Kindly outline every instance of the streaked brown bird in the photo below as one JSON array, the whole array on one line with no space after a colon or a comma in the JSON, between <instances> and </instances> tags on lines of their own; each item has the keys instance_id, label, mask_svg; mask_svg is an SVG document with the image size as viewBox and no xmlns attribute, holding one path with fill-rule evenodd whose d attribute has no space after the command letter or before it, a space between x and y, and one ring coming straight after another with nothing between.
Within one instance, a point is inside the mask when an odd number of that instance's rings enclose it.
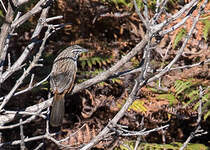
<instances>
[{"instance_id":1,"label":"streaked brown bird","mask_svg":"<svg viewBox=\"0 0 210 150\"><path fill-rule=\"evenodd\" d=\"M73 88L77 70L77 59L79 55L83 52L87 52L87 50L83 48L78 45L74 45L69 47L64 50L58 55L54 61L50 77L50 85L52 90L54 94L53 100L50 117L50 122L51 126L57 127L61 125L63 120L65 110L64 109L65 98L65 94L70 93L72 89Z\"/></svg>"}]
</instances>

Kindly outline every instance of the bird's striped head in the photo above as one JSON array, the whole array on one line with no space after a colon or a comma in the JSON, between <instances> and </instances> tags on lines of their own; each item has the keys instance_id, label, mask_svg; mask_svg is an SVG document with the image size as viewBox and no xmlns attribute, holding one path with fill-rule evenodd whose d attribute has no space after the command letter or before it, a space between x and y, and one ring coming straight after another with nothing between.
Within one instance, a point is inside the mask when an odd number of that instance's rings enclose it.
<instances>
[{"instance_id":1,"label":"bird's striped head","mask_svg":"<svg viewBox=\"0 0 210 150\"><path fill-rule=\"evenodd\" d=\"M73 54L76 59L77 59L80 54L84 52L88 52L88 50L78 45L74 45L68 48L72 49L71 50L72 55Z\"/></svg>"}]
</instances>

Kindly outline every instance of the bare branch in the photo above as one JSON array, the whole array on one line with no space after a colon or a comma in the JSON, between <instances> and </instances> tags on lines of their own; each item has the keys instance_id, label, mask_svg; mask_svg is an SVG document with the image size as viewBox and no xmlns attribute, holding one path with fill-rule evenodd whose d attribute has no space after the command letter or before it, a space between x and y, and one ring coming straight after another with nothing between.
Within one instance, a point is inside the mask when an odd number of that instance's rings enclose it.
<instances>
[{"instance_id":1,"label":"bare branch","mask_svg":"<svg viewBox=\"0 0 210 150\"><path fill-rule=\"evenodd\" d=\"M39 150L44 144L45 143L41 143L33 150Z\"/></svg>"},{"instance_id":2,"label":"bare branch","mask_svg":"<svg viewBox=\"0 0 210 150\"><path fill-rule=\"evenodd\" d=\"M42 29L44 26L43 22L44 22L48 13L49 9L49 7L45 8L44 8L41 14L37 25L35 29L31 39L32 41L25 49L24 51L18 59L10 68L10 69L3 73L1 77L0 75L0 84L2 83L16 71L20 69L22 67L20 67L27 57L30 52L33 48L36 42L37 42L36 39L40 33Z\"/></svg>"},{"instance_id":3,"label":"bare branch","mask_svg":"<svg viewBox=\"0 0 210 150\"><path fill-rule=\"evenodd\" d=\"M43 110L50 106L52 101L52 98L49 99L41 103L28 107L24 110L27 114L28 111L30 115L30 113L35 113L35 116L39 110ZM15 113L10 113L3 115L2 113L0 116L0 124L1 126L12 121L12 119L13 121L16 115Z\"/></svg>"},{"instance_id":4,"label":"bare branch","mask_svg":"<svg viewBox=\"0 0 210 150\"><path fill-rule=\"evenodd\" d=\"M130 136L144 136L156 131L164 129L169 127L169 125L163 125L165 126L155 128L150 130L144 131L146 130L136 131L127 131L129 130L125 131L128 133L123 133L119 135L123 136L127 136L125 137Z\"/></svg>"},{"instance_id":5,"label":"bare branch","mask_svg":"<svg viewBox=\"0 0 210 150\"><path fill-rule=\"evenodd\" d=\"M15 6L18 7L23 4L28 2L29 1L31 0L12 0Z\"/></svg>"},{"instance_id":6,"label":"bare branch","mask_svg":"<svg viewBox=\"0 0 210 150\"><path fill-rule=\"evenodd\" d=\"M143 13L147 23L148 26L149 24L149 15L148 8L148 4L147 0L143 0L144 9L144 13Z\"/></svg>"},{"instance_id":7,"label":"bare branch","mask_svg":"<svg viewBox=\"0 0 210 150\"><path fill-rule=\"evenodd\" d=\"M18 19L12 23L11 27L13 28L17 28L18 27L26 21L32 16L36 14L42 10L43 10L44 7L48 7L45 5L50 5L46 3L48 2L49 4L50 0L41 0L32 8L33 9L29 11Z\"/></svg>"},{"instance_id":8,"label":"bare branch","mask_svg":"<svg viewBox=\"0 0 210 150\"><path fill-rule=\"evenodd\" d=\"M41 109L34 115L33 115L27 119L23 121L20 123L10 125L6 126L0 126L0 130L7 129L9 129L14 128L19 126L30 122L34 120L36 117L37 116L40 114L41 114L42 109Z\"/></svg>"},{"instance_id":9,"label":"bare branch","mask_svg":"<svg viewBox=\"0 0 210 150\"><path fill-rule=\"evenodd\" d=\"M72 92L73 93L75 93L90 86L102 81L106 80L111 76L115 74L120 68L121 67L133 57L143 49L148 41L148 37L149 36L145 35L144 39L131 50L128 54L121 58L121 60L120 60L114 65L106 71L100 74L95 77L84 82L80 84L75 86Z\"/></svg>"},{"instance_id":10,"label":"bare branch","mask_svg":"<svg viewBox=\"0 0 210 150\"><path fill-rule=\"evenodd\" d=\"M0 0L2 6L5 12L7 13L7 10L2 0Z\"/></svg>"},{"instance_id":11,"label":"bare branch","mask_svg":"<svg viewBox=\"0 0 210 150\"><path fill-rule=\"evenodd\" d=\"M26 148L24 140L25 138L23 131L22 119L20 119L20 133L21 141L20 146L21 150L25 150Z\"/></svg>"},{"instance_id":12,"label":"bare branch","mask_svg":"<svg viewBox=\"0 0 210 150\"><path fill-rule=\"evenodd\" d=\"M8 2L8 10L5 18L5 22L2 26L1 28L0 39L0 77L1 77L3 70L4 63L7 52L7 50L9 42L9 33L11 30L11 24L13 20L14 14L14 12L11 6L9 0Z\"/></svg>"},{"instance_id":13,"label":"bare branch","mask_svg":"<svg viewBox=\"0 0 210 150\"><path fill-rule=\"evenodd\" d=\"M200 9L198 14L194 19L192 26L185 39L182 45L182 46L177 53L177 54L173 60L159 73L153 77L148 80L148 82L154 81L155 80L159 78L169 71L170 71L171 68L173 64L177 62L177 61L180 57L181 56L188 41L192 34L197 22L198 22L200 16L204 7L205 7L206 3L204 3Z\"/></svg>"},{"instance_id":14,"label":"bare branch","mask_svg":"<svg viewBox=\"0 0 210 150\"><path fill-rule=\"evenodd\" d=\"M24 72L20 78L19 78L14 86L11 90L8 95L5 96L3 101L1 105L0 104L0 109L1 111L6 104L7 104L10 99L14 94L16 90L22 83L26 76L28 76L28 75L32 68L33 68L37 65L35 65L38 61L41 56L42 52L43 52L46 41L48 38L52 33L50 33L50 30L53 29L49 27L47 31L46 32L41 45L39 51L36 55L33 60L29 66Z\"/></svg>"},{"instance_id":15,"label":"bare branch","mask_svg":"<svg viewBox=\"0 0 210 150\"><path fill-rule=\"evenodd\" d=\"M146 28L148 28L148 25L146 20L145 19L142 15L137 5L136 0L133 0L134 5L135 9L136 12L143 23ZM149 30L150 29L148 29L148 30Z\"/></svg>"},{"instance_id":16,"label":"bare branch","mask_svg":"<svg viewBox=\"0 0 210 150\"><path fill-rule=\"evenodd\" d=\"M175 14L168 19L167 19L161 23L153 26L151 28L152 32L155 33L158 31L160 31L160 30L171 22L178 18L180 16L187 10L193 6L194 4L198 2L198 0L192 0L191 2L186 5L180 10Z\"/></svg>"},{"instance_id":17,"label":"bare branch","mask_svg":"<svg viewBox=\"0 0 210 150\"><path fill-rule=\"evenodd\" d=\"M162 0L161 3L157 1L160 1L158 0L157 0L156 7L156 11L155 9L156 12L152 19L152 24L156 24L155 23L159 18L164 11L165 9L166 3L167 5L168 0ZM161 4L162 6L160 9Z\"/></svg>"},{"instance_id":18,"label":"bare branch","mask_svg":"<svg viewBox=\"0 0 210 150\"><path fill-rule=\"evenodd\" d=\"M198 88L200 89L199 100L198 116L197 121L197 126L195 130L196 131L191 132L191 133L190 135L184 143L183 146L178 150L184 150L187 145L193 138L197 136L201 136L205 134L207 134L207 132L203 132L205 131L201 128L200 122L201 124L202 110L202 104L203 90L201 86Z\"/></svg>"}]
</instances>

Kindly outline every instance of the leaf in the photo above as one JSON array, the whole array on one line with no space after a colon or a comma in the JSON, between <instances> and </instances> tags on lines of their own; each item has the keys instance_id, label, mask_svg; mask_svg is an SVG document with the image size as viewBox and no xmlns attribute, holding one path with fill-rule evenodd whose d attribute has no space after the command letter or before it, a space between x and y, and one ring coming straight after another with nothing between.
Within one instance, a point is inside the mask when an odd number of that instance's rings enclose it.
<instances>
[{"instance_id":1,"label":"leaf","mask_svg":"<svg viewBox=\"0 0 210 150\"><path fill-rule=\"evenodd\" d=\"M48 90L50 89L46 88L41 88L41 90L49 91Z\"/></svg>"},{"instance_id":2,"label":"leaf","mask_svg":"<svg viewBox=\"0 0 210 150\"><path fill-rule=\"evenodd\" d=\"M187 81L177 80L175 82L174 88L175 87L176 92L176 96L183 92L185 90L191 87L192 86L192 82L191 81Z\"/></svg>"},{"instance_id":3,"label":"leaf","mask_svg":"<svg viewBox=\"0 0 210 150\"><path fill-rule=\"evenodd\" d=\"M180 42L182 39L186 34L186 30L183 28L182 27L178 33L177 33L175 38L173 42L173 47L174 49L177 45L179 41Z\"/></svg>"},{"instance_id":4,"label":"leaf","mask_svg":"<svg viewBox=\"0 0 210 150\"><path fill-rule=\"evenodd\" d=\"M204 23L203 34L205 41L209 40L208 39L208 35L210 34L210 20L208 19L206 19L202 21Z\"/></svg>"},{"instance_id":5,"label":"leaf","mask_svg":"<svg viewBox=\"0 0 210 150\"><path fill-rule=\"evenodd\" d=\"M95 59L101 68L102 65L100 57L96 57Z\"/></svg>"},{"instance_id":6,"label":"leaf","mask_svg":"<svg viewBox=\"0 0 210 150\"><path fill-rule=\"evenodd\" d=\"M117 78L114 78L110 80L114 83L117 83L121 85L123 84L122 80L121 80Z\"/></svg>"},{"instance_id":7,"label":"leaf","mask_svg":"<svg viewBox=\"0 0 210 150\"><path fill-rule=\"evenodd\" d=\"M144 102L140 100L135 100L131 106L129 107L128 111L132 110L136 112L146 112L147 110L146 106L145 108L144 106Z\"/></svg>"},{"instance_id":8,"label":"leaf","mask_svg":"<svg viewBox=\"0 0 210 150\"><path fill-rule=\"evenodd\" d=\"M2 10L0 10L0 17L4 17L3 12L2 14Z\"/></svg>"},{"instance_id":9,"label":"leaf","mask_svg":"<svg viewBox=\"0 0 210 150\"><path fill-rule=\"evenodd\" d=\"M48 81L44 81L41 85L45 86L46 85L48 84Z\"/></svg>"},{"instance_id":10,"label":"leaf","mask_svg":"<svg viewBox=\"0 0 210 150\"><path fill-rule=\"evenodd\" d=\"M106 60L102 60L103 65L106 66L107 65Z\"/></svg>"},{"instance_id":11,"label":"leaf","mask_svg":"<svg viewBox=\"0 0 210 150\"><path fill-rule=\"evenodd\" d=\"M170 105L177 104L178 102L178 101L174 95L172 94L160 94L157 98L159 99L168 100Z\"/></svg>"},{"instance_id":12,"label":"leaf","mask_svg":"<svg viewBox=\"0 0 210 150\"><path fill-rule=\"evenodd\" d=\"M199 90L195 89L196 90L193 90L186 94L188 98L189 96L190 100L186 103L184 107L188 105L193 102L199 98Z\"/></svg>"},{"instance_id":13,"label":"leaf","mask_svg":"<svg viewBox=\"0 0 210 150\"><path fill-rule=\"evenodd\" d=\"M206 120L210 115L210 111L208 111L204 116L204 121L206 121Z\"/></svg>"},{"instance_id":14,"label":"leaf","mask_svg":"<svg viewBox=\"0 0 210 150\"><path fill-rule=\"evenodd\" d=\"M96 58L94 57L90 59L92 60L91 61L93 65L96 65Z\"/></svg>"},{"instance_id":15,"label":"leaf","mask_svg":"<svg viewBox=\"0 0 210 150\"><path fill-rule=\"evenodd\" d=\"M169 150L178 150L183 144L184 143L175 142L168 144L149 143L143 143L141 142L138 146L137 150L164 150L162 149ZM134 148L135 142L131 141L126 141L122 142L118 148L115 148L115 150L128 150L128 147L131 150L135 149ZM208 147L203 144L193 144L189 143L185 149L188 150L208 150Z\"/></svg>"},{"instance_id":16,"label":"leaf","mask_svg":"<svg viewBox=\"0 0 210 150\"><path fill-rule=\"evenodd\" d=\"M144 7L143 2L142 0L136 0L137 5L140 10L144 9L142 8Z\"/></svg>"},{"instance_id":17,"label":"leaf","mask_svg":"<svg viewBox=\"0 0 210 150\"><path fill-rule=\"evenodd\" d=\"M81 61L82 70L83 68L84 70L86 63L86 61L85 60Z\"/></svg>"},{"instance_id":18,"label":"leaf","mask_svg":"<svg viewBox=\"0 0 210 150\"><path fill-rule=\"evenodd\" d=\"M90 59L88 60L87 61L88 66L91 70L92 68L92 64Z\"/></svg>"}]
</instances>

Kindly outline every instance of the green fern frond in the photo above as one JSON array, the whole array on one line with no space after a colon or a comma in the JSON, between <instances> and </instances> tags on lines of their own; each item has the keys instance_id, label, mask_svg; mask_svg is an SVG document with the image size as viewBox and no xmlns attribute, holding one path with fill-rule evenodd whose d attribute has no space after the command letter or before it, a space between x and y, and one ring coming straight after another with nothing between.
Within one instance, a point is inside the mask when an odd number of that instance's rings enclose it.
<instances>
[{"instance_id":1,"label":"green fern frond","mask_svg":"<svg viewBox=\"0 0 210 150\"><path fill-rule=\"evenodd\" d=\"M203 34L205 41L209 40L208 39L209 34L210 36L210 20L208 19L206 19L202 21L204 23Z\"/></svg>"},{"instance_id":2,"label":"green fern frond","mask_svg":"<svg viewBox=\"0 0 210 150\"><path fill-rule=\"evenodd\" d=\"M4 17L2 10L0 10L0 17Z\"/></svg>"},{"instance_id":3,"label":"green fern frond","mask_svg":"<svg viewBox=\"0 0 210 150\"><path fill-rule=\"evenodd\" d=\"M205 113L204 117L204 121L206 121L206 120L210 115L210 111L206 112L208 113Z\"/></svg>"},{"instance_id":4,"label":"green fern frond","mask_svg":"<svg viewBox=\"0 0 210 150\"><path fill-rule=\"evenodd\" d=\"M170 144L165 144L149 143L140 143L137 149L140 150L164 150L162 149L171 150L178 150L183 144L178 142L174 142ZM136 141L126 141L118 147L117 147L113 150L134 150L135 142ZM188 144L186 148L184 149L187 150L208 150L208 147L203 144L190 144L192 143Z\"/></svg>"},{"instance_id":5,"label":"green fern frond","mask_svg":"<svg viewBox=\"0 0 210 150\"><path fill-rule=\"evenodd\" d=\"M179 41L180 42L182 39L186 34L186 29L182 28L181 28L179 32L177 33L175 38L173 42L173 47L174 49L177 45Z\"/></svg>"},{"instance_id":6,"label":"green fern frond","mask_svg":"<svg viewBox=\"0 0 210 150\"><path fill-rule=\"evenodd\" d=\"M168 100L170 105L177 104L178 102L178 101L174 95L172 94L161 94L156 98L161 99Z\"/></svg>"},{"instance_id":7,"label":"green fern frond","mask_svg":"<svg viewBox=\"0 0 210 150\"><path fill-rule=\"evenodd\" d=\"M93 76L97 75L105 70L102 69L96 69L92 71L82 71L81 73L89 76Z\"/></svg>"},{"instance_id":8,"label":"green fern frond","mask_svg":"<svg viewBox=\"0 0 210 150\"><path fill-rule=\"evenodd\" d=\"M110 80L114 83L116 83L122 85L123 83L121 79L117 78L114 78Z\"/></svg>"},{"instance_id":9,"label":"green fern frond","mask_svg":"<svg viewBox=\"0 0 210 150\"><path fill-rule=\"evenodd\" d=\"M92 69L92 64L90 59L88 59L87 62L89 68Z\"/></svg>"},{"instance_id":10,"label":"green fern frond","mask_svg":"<svg viewBox=\"0 0 210 150\"><path fill-rule=\"evenodd\" d=\"M195 89L190 89L192 90L188 90L188 94L187 92L186 95L190 100L186 103L184 107L188 105L198 99L199 99L199 90L197 89L193 90Z\"/></svg>"},{"instance_id":11,"label":"green fern frond","mask_svg":"<svg viewBox=\"0 0 210 150\"><path fill-rule=\"evenodd\" d=\"M144 106L144 102L140 100L135 100L132 105L128 108L128 111L132 110L136 112L146 112L147 110L148 109Z\"/></svg>"},{"instance_id":12,"label":"green fern frond","mask_svg":"<svg viewBox=\"0 0 210 150\"><path fill-rule=\"evenodd\" d=\"M96 85L98 85L102 87L107 86L105 85L109 85L105 82L101 82Z\"/></svg>"},{"instance_id":13,"label":"green fern frond","mask_svg":"<svg viewBox=\"0 0 210 150\"><path fill-rule=\"evenodd\" d=\"M187 81L177 80L175 82L174 88L175 87L176 96L183 92L185 90L189 88L193 85L191 81Z\"/></svg>"},{"instance_id":14,"label":"green fern frond","mask_svg":"<svg viewBox=\"0 0 210 150\"><path fill-rule=\"evenodd\" d=\"M88 67L90 69L94 68L92 67L98 65L100 66L98 67L106 66L112 62L113 62L113 60L111 56L107 57L108 56L102 56L104 57L100 56L102 57L96 56L92 56L94 57L83 57L85 58L81 57L79 60L80 65L81 64L82 69L85 69L83 68Z\"/></svg>"},{"instance_id":15,"label":"green fern frond","mask_svg":"<svg viewBox=\"0 0 210 150\"><path fill-rule=\"evenodd\" d=\"M86 65L86 61L81 61L81 64L80 62L82 69L84 69Z\"/></svg>"}]
</instances>

